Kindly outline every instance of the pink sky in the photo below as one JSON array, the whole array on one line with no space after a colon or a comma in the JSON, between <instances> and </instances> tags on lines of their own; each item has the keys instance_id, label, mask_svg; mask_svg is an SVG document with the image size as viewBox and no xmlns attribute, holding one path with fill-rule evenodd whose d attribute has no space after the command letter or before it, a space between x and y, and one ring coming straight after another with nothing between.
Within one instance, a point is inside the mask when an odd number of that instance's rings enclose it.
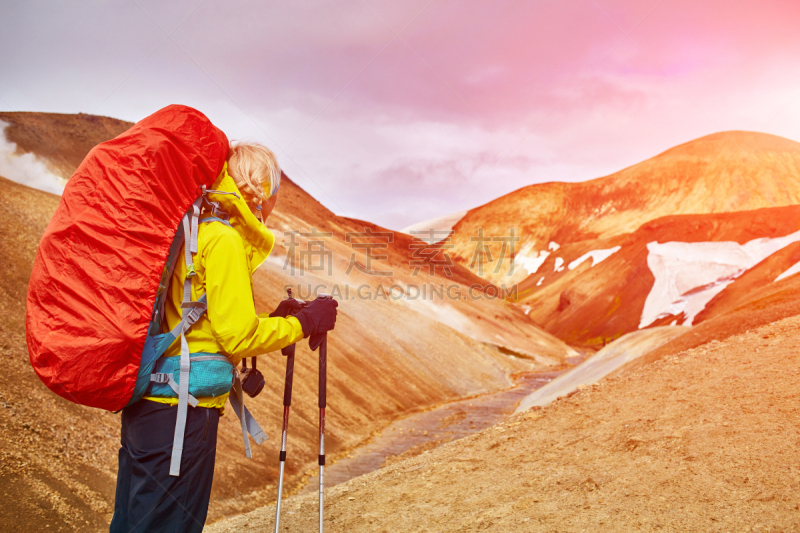
<instances>
[{"instance_id":1,"label":"pink sky","mask_svg":"<svg viewBox=\"0 0 800 533\"><path fill-rule=\"evenodd\" d=\"M251 2L138 0L129 2L20 3L2 6L0 109L97 113L135 121L169 103L184 103L201 109L231 137L257 139L273 147L287 173L336 214L366 219L397 229L414 222L479 205L522 186L545 181L591 179L619 170L675 145L709 133L733 129L764 131L800 140L800 1L764 1L604 0L485 2L412 0L388 2Z\"/></svg>"}]
</instances>

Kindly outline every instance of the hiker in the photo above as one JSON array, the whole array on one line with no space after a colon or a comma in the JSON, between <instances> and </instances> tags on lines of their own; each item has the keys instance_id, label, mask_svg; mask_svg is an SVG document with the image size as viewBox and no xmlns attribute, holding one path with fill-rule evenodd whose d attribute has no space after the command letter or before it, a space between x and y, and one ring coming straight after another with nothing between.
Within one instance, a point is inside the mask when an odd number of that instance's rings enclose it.
<instances>
[{"instance_id":1,"label":"hiker","mask_svg":"<svg viewBox=\"0 0 800 533\"><path fill-rule=\"evenodd\" d=\"M206 207L200 217L197 234L197 250L191 269L191 295L188 301L183 295L188 267L178 260L168 289L164 313L167 332L181 322L186 301L195 302L205 294L208 309L184 334L190 353L222 354L236 366L242 359L273 352L307 337L322 334L334 328L337 302L331 299L313 300L302 307L292 300L284 300L270 316L255 314L251 275L271 252L275 239L264 223L276 204L281 172L274 154L266 147L257 144L233 143L230 147L226 165L209 191L209 196L216 204L212 210ZM143 399L124 408L122 412L121 444L114 513L110 532L202 532L209 503L215 460L218 423L229 394L196 398L197 406L188 408L178 476L169 474L176 424L178 397L172 393L154 395L155 386L151 385ZM181 339L177 339L162 357L178 357L181 353Z\"/></svg>"}]
</instances>

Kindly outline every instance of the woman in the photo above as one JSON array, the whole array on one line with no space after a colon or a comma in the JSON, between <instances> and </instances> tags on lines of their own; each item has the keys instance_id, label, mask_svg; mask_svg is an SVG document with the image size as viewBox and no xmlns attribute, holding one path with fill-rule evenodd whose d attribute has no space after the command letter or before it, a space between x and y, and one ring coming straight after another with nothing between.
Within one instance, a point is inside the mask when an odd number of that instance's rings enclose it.
<instances>
[{"instance_id":1,"label":"woman","mask_svg":"<svg viewBox=\"0 0 800 533\"><path fill-rule=\"evenodd\" d=\"M207 209L201 217L191 283L191 302L206 294L208 310L185 334L191 353L203 352L224 355L236 366L242 359L278 350L303 338L331 330L335 324L337 303L332 300L314 300L300 310L285 300L271 316L255 315L251 275L272 251L275 236L263 224L276 204L281 172L274 154L266 147L256 144L232 144L226 165L213 186L213 190L229 194L209 193L208 198L217 205L214 210ZM149 396L123 409L119 470L111 532L193 532L202 530L207 513L214 468L218 422L229 394L199 399L196 407L189 407L179 477L169 476L169 470L177 412L178 397ZM177 261L170 285L165 310L167 332L180 322L186 267L182 261ZM175 342L163 357L177 357L180 353L180 342Z\"/></svg>"}]
</instances>

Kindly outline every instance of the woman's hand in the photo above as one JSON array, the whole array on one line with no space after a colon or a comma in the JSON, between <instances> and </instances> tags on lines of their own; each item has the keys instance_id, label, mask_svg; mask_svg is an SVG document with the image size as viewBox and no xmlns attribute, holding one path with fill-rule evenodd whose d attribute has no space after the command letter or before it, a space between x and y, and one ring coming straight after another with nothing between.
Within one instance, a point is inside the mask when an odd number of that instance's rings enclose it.
<instances>
[{"instance_id":1,"label":"woman's hand","mask_svg":"<svg viewBox=\"0 0 800 533\"><path fill-rule=\"evenodd\" d=\"M321 335L334 329L336 321L338 303L335 299L329 298L319 298L309 302L297 312L294 315L300 323L305 337Z\"/></svg>"},{"instance_id":2,"label":"woman's hand","mask_svg":"<svg viewBox=\"0 0 800 533\"><path fill-rule=\"evenodd\" d=\"M284 318L295 315L302 309L305 303L292 298L281 301L277 308L273 312L269 314L269 317L282 317Z\"/></svg>"}]
</instances>

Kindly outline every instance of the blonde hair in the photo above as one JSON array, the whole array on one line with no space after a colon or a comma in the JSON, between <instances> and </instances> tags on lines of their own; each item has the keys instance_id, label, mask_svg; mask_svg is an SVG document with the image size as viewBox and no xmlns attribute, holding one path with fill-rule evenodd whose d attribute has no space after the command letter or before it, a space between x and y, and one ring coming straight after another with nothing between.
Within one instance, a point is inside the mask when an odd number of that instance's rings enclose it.
<instances>
[{"instance_id":1,"label":"blonde hair","mask_svg":"<svg viewBox=\"0 0 800 533\"><path fill-rule=\"evenodd\" d=\"M269 148L258 143L246 142L231 142L228 158L228 171L239 189L245 195L245 199L259 206L277 193L280 186L281 170L275 155Z\"/></svg>"}]
</instances>

